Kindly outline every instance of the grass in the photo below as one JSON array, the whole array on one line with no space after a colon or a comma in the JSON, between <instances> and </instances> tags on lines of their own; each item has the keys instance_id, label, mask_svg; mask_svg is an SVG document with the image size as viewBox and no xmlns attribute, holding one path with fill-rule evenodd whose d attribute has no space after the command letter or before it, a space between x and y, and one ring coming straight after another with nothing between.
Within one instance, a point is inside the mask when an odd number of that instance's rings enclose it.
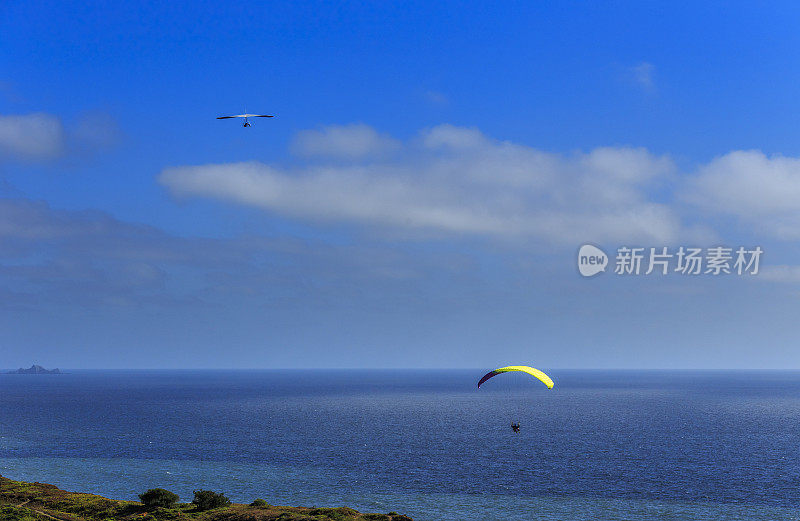
<instances>
[{"instance_id":1,"label":"grass","mask_svg":"<svg viewBox=\"0 0 800 521\"><path fill-rule=\"evenodd\" d=\"M173 508L159 508L148 510L140 502L109 499L91 494L68 492L49 484L20 482L0 476L0 519L6 521L115 521L333 521L412 521L409 517L394 512L387 514L361 513L347 507L333 508L313 508L274 506L262 500L250 505L236 504L207 511L198 511L191 503L179 503Z\"/></svg>"}]
</instances>

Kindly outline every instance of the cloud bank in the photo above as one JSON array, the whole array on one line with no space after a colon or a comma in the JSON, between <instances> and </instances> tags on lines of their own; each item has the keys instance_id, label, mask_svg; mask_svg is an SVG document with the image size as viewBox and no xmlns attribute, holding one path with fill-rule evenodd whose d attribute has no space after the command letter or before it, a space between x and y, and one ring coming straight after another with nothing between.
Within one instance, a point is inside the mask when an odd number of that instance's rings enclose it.
<instances>
[{"instance_id":1,"label":"cloud bank","mask_svg":"<svg viewBox=\"0 0 800 521\"><path fill-rule=\"evenodd\" d=\"M784 240L796 240L800 238L800 159L777 155L770 158L758 150L731 152L715 159L700 168L696 177L690 179L684 191L684 198L708 213L734 217L750 229Z\"/></svg>"},{"instance_id":2,"label":"cloud bank","mask_svg":"<svg viewBox=\"0 0 800 521\"><path fill-rule=\"evenodd\" d=\"M385 155L397 150L400 146L399 142L389 136L380 134L370 126L362 124L341 125L326 126L318 130L307 130L299 132L292 143L293 152L302 156L310 157L314 156L353 159Z\"/></svg>"},{"instance_id":3,"label":"cloud bank","mask_svg":"<svg viewBox=\"0 0 800 521\"><path fill-rule=\"evenodd\" d=\"M562 155L515 143L492 139L475 128L440 125L423 131L404 143L359 124L299 133L294 149L319 160L291 170L258 162L193 165L163 169L158 181L176 196L209 198L260 208L276 214L319 223L348 223L360 226L392 228L409 233L467 234L572 245L583 241L659 245L718 242L723 235L707 224L733 218L745 232L759 234L761 239L800 240L800 158L767 155L757 150L731 152L681 172L669 156L654 154L643 148L616 146Z\"/></svg>"},{"instance_id":4,"label":"cloud bank","mask_svg":"<svg viewBox=\"0 0 800 521\"><path fill-rule=\"evenodd\" d=\"M685 235L696 236L698 231L682 226L679 216L668 205L654 201L650 194L674 172L675 166L667 156L656 156L641 148L607 147L570 155L554 154L523 145L491 139L476 129L442 125L424 131L403 146L359 127L328 128L324 133L300 133L304 144L315 143L310 149L332 156L352 158L349 162L329 162L288 170L256 162L217 164L166 168L158 179L175 196L213 198L264 209L280 215L326 223L342 222L430 233L469 234L508 238L542 239L556 244L573 244L578 241L633 241L670 243ZM391 158L376 159L367 152L387 149L389 142L398 151ZM333 152L340 145L341 155ZM355 146L345 136L359 143Z\"/></svg>"}]
</instances>

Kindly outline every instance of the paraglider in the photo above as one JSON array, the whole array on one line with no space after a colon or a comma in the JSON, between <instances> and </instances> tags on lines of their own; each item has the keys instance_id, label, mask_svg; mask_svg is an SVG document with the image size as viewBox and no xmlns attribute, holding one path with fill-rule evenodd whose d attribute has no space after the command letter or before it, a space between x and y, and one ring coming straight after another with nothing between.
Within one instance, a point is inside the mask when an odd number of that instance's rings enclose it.
<instances>
[{"instance_id":1,"label":"paraglider","mask_svg":"<svg viewBox=\"0 0 800 521\"><path fill-rule=\"evenodd\" d=\"M527 374L542 382L548 389L552 389L555 386L553 380L545 373L535 368L528 366L507 366L493 370L486 374L479 380L477 385L478 389L488 380L493 378L498 375L511 372L519 372ZM511 426L512 432L516 434L520 433L521 429L519 421L512 421Z\"/></svg>"},{"instance_id":2,"label":"paraglider","mask_svg":"<svg viewBox=\"0 0 800 521\"><path fill-rule=\"evenodd\" d=\"M243 127L249 127L252 125L248 121L248 117L266 117L270 118L275 116L274 115L270 115L248 114L239 114L241 115L220 116L215 119L245 118L244 119Z\"/></svg>"},{"instance_id":3,"label":"paraglider","mask_svg":"<svg viewBox=\"0 0 800 521\"><path fill-rule=\"evenodd\" d=\"M509 366L492 370L481 378L478 383L478 389L486 381L493 377L503 373L517 371L526 373L538 379L547 386L548 390L554 388L554 383L548 375L541 371L532 367L526 366Z\"/></svg>"}]
</instances>

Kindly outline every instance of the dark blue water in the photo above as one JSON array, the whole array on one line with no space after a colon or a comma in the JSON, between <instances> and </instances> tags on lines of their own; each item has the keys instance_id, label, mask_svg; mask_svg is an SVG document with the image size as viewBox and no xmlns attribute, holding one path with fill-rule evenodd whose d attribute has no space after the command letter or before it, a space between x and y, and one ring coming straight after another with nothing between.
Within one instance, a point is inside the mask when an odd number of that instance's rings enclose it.
<instances>
[{"instance_id":1,"label":"dark blue water","mask_svg":"<svg viewBox=\"0 0 800 521\"><path fill-rule=\"evenodd\" d=\"M188 499L195 488L217 488L241 503L259 496L276 503L354 506L369 511L404 511L421 520L470 519L536 519L545 514L556 519L799 519L800 503L800 372L629 372L553 371L556 388L550 392L536 382L492 383L474 390L481 371L199 371L191 372L77 372L58 376L0 375L0 473L12 478L50 482L66 488L128 499L147 488L164 485ZM515 436L508 426L511 419L522 422L522 433Z\"/></svg>"}]
</instances>

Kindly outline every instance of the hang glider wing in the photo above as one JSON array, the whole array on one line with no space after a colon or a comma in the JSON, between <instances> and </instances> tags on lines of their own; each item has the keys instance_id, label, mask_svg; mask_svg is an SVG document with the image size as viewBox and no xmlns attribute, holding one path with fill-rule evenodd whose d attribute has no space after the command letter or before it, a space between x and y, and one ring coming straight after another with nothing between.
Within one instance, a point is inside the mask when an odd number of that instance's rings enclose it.
<instances>
[{"instance_id":1,"label":"hang glider wing","mask_svg":"<svg viewBox=\"0 0 800 521\"><path fill-rule=\"evenodd\" d=\"M274 117L274 115L270 115L250 114L241 114L239 115L222 116L215 118L218 119L243 118L254 117Z\"/></svg>"}]
</instances>

